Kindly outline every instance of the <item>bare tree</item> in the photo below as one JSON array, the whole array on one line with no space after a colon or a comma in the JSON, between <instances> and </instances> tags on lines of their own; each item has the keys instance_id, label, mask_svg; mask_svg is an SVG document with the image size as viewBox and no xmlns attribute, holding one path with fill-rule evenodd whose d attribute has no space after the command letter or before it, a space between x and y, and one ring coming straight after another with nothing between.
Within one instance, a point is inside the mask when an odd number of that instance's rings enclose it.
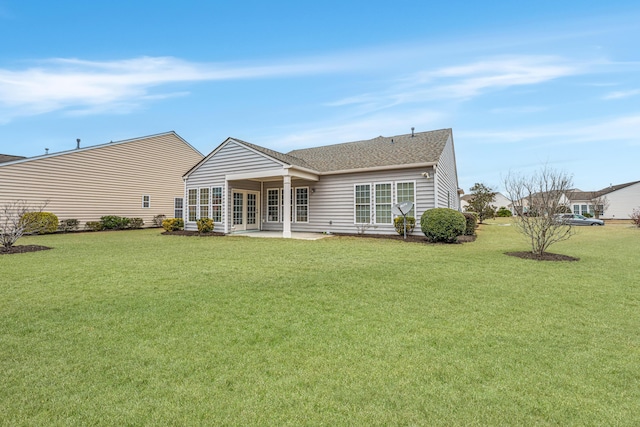
<instances>
[{"instance_id":1,"label":"bare tree","mask_svg":"<svg viewBox=\"0 0 640 427\"><path fill-rule=\"evenodd\" d=\"M609 202L607 196L598 192L593 192L591 197L589 201L590 209L594 214L595 218L599 218L609 207Z\"/></svg>"},{"instance_id":2,"label":"bare tree","mask_svg":"<svg viewBox=\"0 0 640 427\"><path fill-rule=\"evenodd\" d=\"M31 222L34 220L25 219L25 214L32 212L41 212L47 206L46 202L40 205L32 205L24 200L19 200L8 202L0 207L0 242L5 251L12 247L18 239L24 235L25 231L37 225Z\"/></svg>"},{"instance_id":3,"label":"bare tree","mask_svg":"<svg viewBox=\"0 0 640 427\"><path fill-rule=\"evenodd\" d=\"M503 182L518 216L515 220L515 224L519 231L530 239L532 253L542 256L552 244L568 239L575 233L571 226L559 220L555 215L566 211L566 193L570 191L572 184L572 178L565 173L554 170L545 166L531 176L526 176L510 173Z\"/></svg>"}]
</instances>

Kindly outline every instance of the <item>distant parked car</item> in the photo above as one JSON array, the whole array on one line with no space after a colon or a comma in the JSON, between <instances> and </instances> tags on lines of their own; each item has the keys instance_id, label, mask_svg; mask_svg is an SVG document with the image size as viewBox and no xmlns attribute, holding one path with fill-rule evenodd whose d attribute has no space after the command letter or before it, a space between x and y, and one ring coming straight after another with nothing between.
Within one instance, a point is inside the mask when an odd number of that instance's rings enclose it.
<instances>
[{"instance_id":1,"label":"distant parked car","mask_svg":"<svg viewBox=\"0 0 640 427\"><path fill-rule=\"evenodd\" d=\"M605 222L599 219L592 218L588 218L582 215L578 214L560 214L555 216L559 222L560 222L572 225L583 226L581 225L588 226L603 226Z\"/></svg>"}]
</instances>

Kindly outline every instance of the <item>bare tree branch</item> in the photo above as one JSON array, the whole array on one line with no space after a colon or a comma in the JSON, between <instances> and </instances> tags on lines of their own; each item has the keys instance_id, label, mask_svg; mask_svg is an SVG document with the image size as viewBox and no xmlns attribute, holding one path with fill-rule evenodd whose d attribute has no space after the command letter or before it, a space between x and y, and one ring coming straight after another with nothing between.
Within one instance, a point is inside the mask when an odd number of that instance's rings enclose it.
<instances>
[{"instance_id":1,"label":"bare tree branch","mask_svg":"<svg viewBox=\"0 0 640 427\"><path fill-rule=\"evenodd\" d=\"M8 202L0 207L0 243L5 250L13 246L18 239L24 235L25 231L35 226L32 222L34 220L25 219L25 214L32 212L41 212L49 202L45 202L39 205L32 205L24 200L18 200L16 201Z\"/></svg>"},{"instance_id":2,"label":"bare tree branch","mask_svg":"<svg viewBox=\"0 0 640 427\"><path fill-rule=\"evenodd\" d=\"M531 246L532 253L539 255L544 254L552 244L569 239L575 232L570 225L558 220L555 215L564 212L567 208L566 194L571 190L572 180L570 176L562 172L556 171L546 166L531 176L526 176L510 173L504 181L505 189L510 198L517 216L515 224L519 231L529 239Z\"/></svg>"}]
</instances>

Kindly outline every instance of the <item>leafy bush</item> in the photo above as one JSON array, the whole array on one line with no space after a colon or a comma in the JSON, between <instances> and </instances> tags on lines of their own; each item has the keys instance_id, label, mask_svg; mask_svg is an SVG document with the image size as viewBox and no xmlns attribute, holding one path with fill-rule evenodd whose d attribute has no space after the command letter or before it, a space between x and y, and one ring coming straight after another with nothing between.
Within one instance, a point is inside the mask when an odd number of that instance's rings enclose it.
<instances>
[{"instance_id":1,"label":"leafy bush","mask_svg":"<svg viewBox=\"0 0 640 427\"><path fill-rule=\"evenodd\" d=\"M475 213L468 212L466 213L462 213L465 218L465 222L466 224L464 233L465 235L469 235L471 236L475 234L475 230L477 226L477 217Z\"/></svg>"},{"instance_id":2,"label":"leafy bush","mask_svg":"<svg viewBox=\"0 0 640 427\"><path fill-rule=\"evenodd\" d=\"M110 216L105 216L101 217L101 222L104 230L120 230L128 228L130 223L130 219L128 218L112 215L108 215Z\"/></svg>"},{"instance_id":3,"label":"leafy bush","mask_svg":"<svg viewBox=\"0 0 640 427\"><path fill-rule=\"evenodd\" d=\"M77 230L79 226L79 221L76 219L68 219L64 220L60 220L58 227L58 230L64 232L68 232Z\"/></svg>"},{"instance_id":4,"label":"leafy bush","mask_svg":"<svg viewBox=\"0 0 640 427\"><path fill-rule=\"evenodd\" d=\"M169 218L171 219L167 219L163 220L162 225L163 229L170 232L171 231L175 231L182 230L184 227L184 222L182 218Z\"/></svg>"},{"instance_id":5,"label":"leafy bush","mask_svg":"<svg viewBox=\"0 0 640 427\"><path fill-rule=\"evenodd\" d=\"M497 210L496 215L498 217L512 217L512 213L510 210L503 206L504 207L501 207Z\"/></svg>"},{"instance_id":6,"label":"leafy bush","mask_svg":"<svg viewBox=\"0 0 640 427\"><path fill-rule=\"evenodd\" d=\"M100 221L89 221L85 223L85 230L90 231L102 231L104 228L103 223Z\"/></svg>"},{"instance_id":7,"label":"leafy bush","mask_svg":"<svg viewBox=\"0 0 640 427\"><path fill-rule=\"evenodd\" d=\"M167 217L163 214L160 214L153 217L153 223L155 227L161 227L163 222L166 218Z\"/></svg>"},{"instance_id":8,"label":"leafy bush","mask_svg":"<svg viewBox=\"0 0 640 427\"><path fill-rule=\"evenodd\" d=\"M25 226L24 233L31 233L44 234L57 232L58 226L58 218L55 214L48 212L28 212L21 216L21 220Z\"/></svg>"},{"instance_id":9,"label":"leafy bush","mask_svg":"<svg viewBox=\"0 0 640 427\"><path fill-rule=\"evenodd\" d=\"M635 225L638 227L640 227L640 208L635 208L630 216L630 217L634 225Z\"/></svg>"},{"instance_id":10,"label":"leafy bush","mask_svg":"<svg viewBox=\"0 0 640 427\"><path fill-rule=\"evenodd\" d=\"M404 236L404 217L399 216L394 219L394 227L397 233ZM411 216L406 216L406 229L408 235L415 229L416 222L415 218Z\"/></svg>"},{"instance_id":11,"label":"leafy bush","mask_svg":"<svg viewBox=\"0 0 640 427\"><path fill-rule=\"evenodd\" d=\"M144 222L142 218L130 218L129 221L129 228L134 229L139 229L143 227L144 226Z\"/></svg>"},{"instance_id":12,"label":"leafy bush","mask_svg":"<svg viewBox=\"0 0 640 427\"><path fill-rule=\"evenodd\" d=\"M197 226L199 233L205 233L213 231L214 227L214 223L212 219L208 218L202 218L198 220L197 221Z\"/></svg>"},{"instance_id":13,"label":"leafy bush","mask_svg":"<svg viewBox=\"0 0 640 427\"><path fill-rule=\"evenodd\" d=\"M592 218L593 216L592 214L588 212L586 212L582 213L583 216L587 218Z\"/></svg>"},{"instance_id":14,"label":"leafy bush","mask_svg":"<svg viewBox=\"0 0 640 427\"><path fill-rule=\"evenodd\" d=\"M424 212L421 217L421 228L426 237L433 242L447 242L451 243L456 242L457 237L464 233L466 226L466 221L463 214L455 210L447 208L434 208Z\"/></svg>"}]
</instances>

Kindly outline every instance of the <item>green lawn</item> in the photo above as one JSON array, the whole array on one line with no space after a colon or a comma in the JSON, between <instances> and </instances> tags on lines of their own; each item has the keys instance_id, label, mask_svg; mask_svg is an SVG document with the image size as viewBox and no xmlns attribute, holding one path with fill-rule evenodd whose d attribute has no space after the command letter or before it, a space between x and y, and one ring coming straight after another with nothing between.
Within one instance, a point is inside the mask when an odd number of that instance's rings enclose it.
<instances>
[{"instance_id":1,"label":"green lawn","mask_svg":"<svg viewBox=\"0 0 640 427\"><path fill-rule=\"evenodd\" d=\"M148 230L25 237L17 243L53 246L51 251L0 256L0 425L509 425L640 425L640 230L626 225L581 228L571 240L552 246L551 251L581 258L579 262L538 262L505 256L503 252L527 250L526 240L503 222L491 222L481 227L477 241L462 245L424 245L374 239L336 237L314 241L238 237L206 238L162 236L158 230Z\"/></svg>"}]
</instances>

